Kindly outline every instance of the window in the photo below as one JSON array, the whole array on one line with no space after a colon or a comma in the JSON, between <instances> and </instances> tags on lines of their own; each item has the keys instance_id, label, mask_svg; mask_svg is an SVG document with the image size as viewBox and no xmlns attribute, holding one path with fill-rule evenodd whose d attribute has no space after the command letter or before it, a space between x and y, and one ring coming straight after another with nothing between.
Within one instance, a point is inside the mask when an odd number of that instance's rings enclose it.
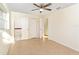
<instances>
[{"instance_id":1,"label":"window","mask_svg":"<svg viewBox=\"0 0 79 59\"><path fill-rule=\"evenodd\" d=\"M9 29L9 13L5 13L1 11L0 12L0 29Z\"/></svg>"}]
</instances>

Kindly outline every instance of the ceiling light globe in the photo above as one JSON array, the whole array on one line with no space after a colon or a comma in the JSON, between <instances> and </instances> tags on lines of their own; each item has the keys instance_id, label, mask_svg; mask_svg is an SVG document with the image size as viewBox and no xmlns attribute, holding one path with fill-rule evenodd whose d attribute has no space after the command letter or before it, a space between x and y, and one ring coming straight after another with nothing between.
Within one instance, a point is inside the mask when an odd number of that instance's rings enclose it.
<instances>
[{"instance_id":1,"label":"ceiling light globe","mask_svg":"<svg viewBox=\"0 0 79 59\"><path fill-rule=\"evenodd\" d=\"M40 11L43 11L43 9L40 9Z\"/></svg>"}]
</instances>

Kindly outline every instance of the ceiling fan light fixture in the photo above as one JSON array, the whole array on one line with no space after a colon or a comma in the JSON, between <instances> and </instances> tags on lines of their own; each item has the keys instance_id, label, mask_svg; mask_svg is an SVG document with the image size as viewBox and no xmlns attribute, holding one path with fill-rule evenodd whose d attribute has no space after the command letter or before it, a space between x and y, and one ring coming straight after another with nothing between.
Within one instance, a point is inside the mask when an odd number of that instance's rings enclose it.
<instances>
[{"instance_id":1,"label":"ceiling fan light fixture","mask_svg":"<svg viewBox=\"0 0 79 59\"><path fill-rule=\"evenodd\" d=\"M39 5L35 3L32 4L39 8L40 9L36 9L40 11L41 14L44 10L51 11L53 9L48 8L46 8L52 4L50 3L45 3L47 4L43 3L40 3ZM33 11L34 11L34 10L33 9Z\"/></svg>"},{"instance_id":2,"label":"ceiling fan light fixture","mask_svg":"<svg viewBox=\"0 0 79 59\"><path fill-rule=\"evenodd\" d=\"M40 11L44 11L44 9L40 9Z\"/></svg>"}]
</instances>

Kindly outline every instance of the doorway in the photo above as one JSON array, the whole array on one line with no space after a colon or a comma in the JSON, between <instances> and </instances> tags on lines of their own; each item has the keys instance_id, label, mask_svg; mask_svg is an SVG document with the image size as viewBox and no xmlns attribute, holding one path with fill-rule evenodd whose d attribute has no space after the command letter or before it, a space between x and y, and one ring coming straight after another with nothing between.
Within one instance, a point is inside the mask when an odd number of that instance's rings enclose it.
<instances>
[{"instance_id":1,"label":"doorway","mask_svg":"<svg viewBox=\"0 0 79 59\"><path fill-rule=\"evenodd\" d=\"M48 39L48 19L45 19L44 24L44 38L47 39Z\"/></svg>"}]
</instances>

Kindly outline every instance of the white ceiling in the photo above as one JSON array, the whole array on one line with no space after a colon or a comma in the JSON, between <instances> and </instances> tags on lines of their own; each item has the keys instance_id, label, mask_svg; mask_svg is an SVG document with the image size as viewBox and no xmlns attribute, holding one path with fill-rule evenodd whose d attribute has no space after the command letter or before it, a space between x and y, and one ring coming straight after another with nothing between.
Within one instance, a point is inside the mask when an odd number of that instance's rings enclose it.
<instances>
[{"instance_id":1,"label":"white ceiling","mask_svg":"<svg viewBox=\"0 0 79 59\"><path fill-rule=\"evenodd\" d=\"M19 12L28 13L36 14L40 14L39 10L34 11L30 11L33 9L37 9L38 8L31 3L6 3L6 4L10 10ZM74 4L75 3L52 3L52 5L47 8L49 8L53 10L51 12L49 11L44 10L41 14L47 15L46 14L56 11L54 10L58 10L58 8L62 9Z\"/></svg>"}]
</instances>

